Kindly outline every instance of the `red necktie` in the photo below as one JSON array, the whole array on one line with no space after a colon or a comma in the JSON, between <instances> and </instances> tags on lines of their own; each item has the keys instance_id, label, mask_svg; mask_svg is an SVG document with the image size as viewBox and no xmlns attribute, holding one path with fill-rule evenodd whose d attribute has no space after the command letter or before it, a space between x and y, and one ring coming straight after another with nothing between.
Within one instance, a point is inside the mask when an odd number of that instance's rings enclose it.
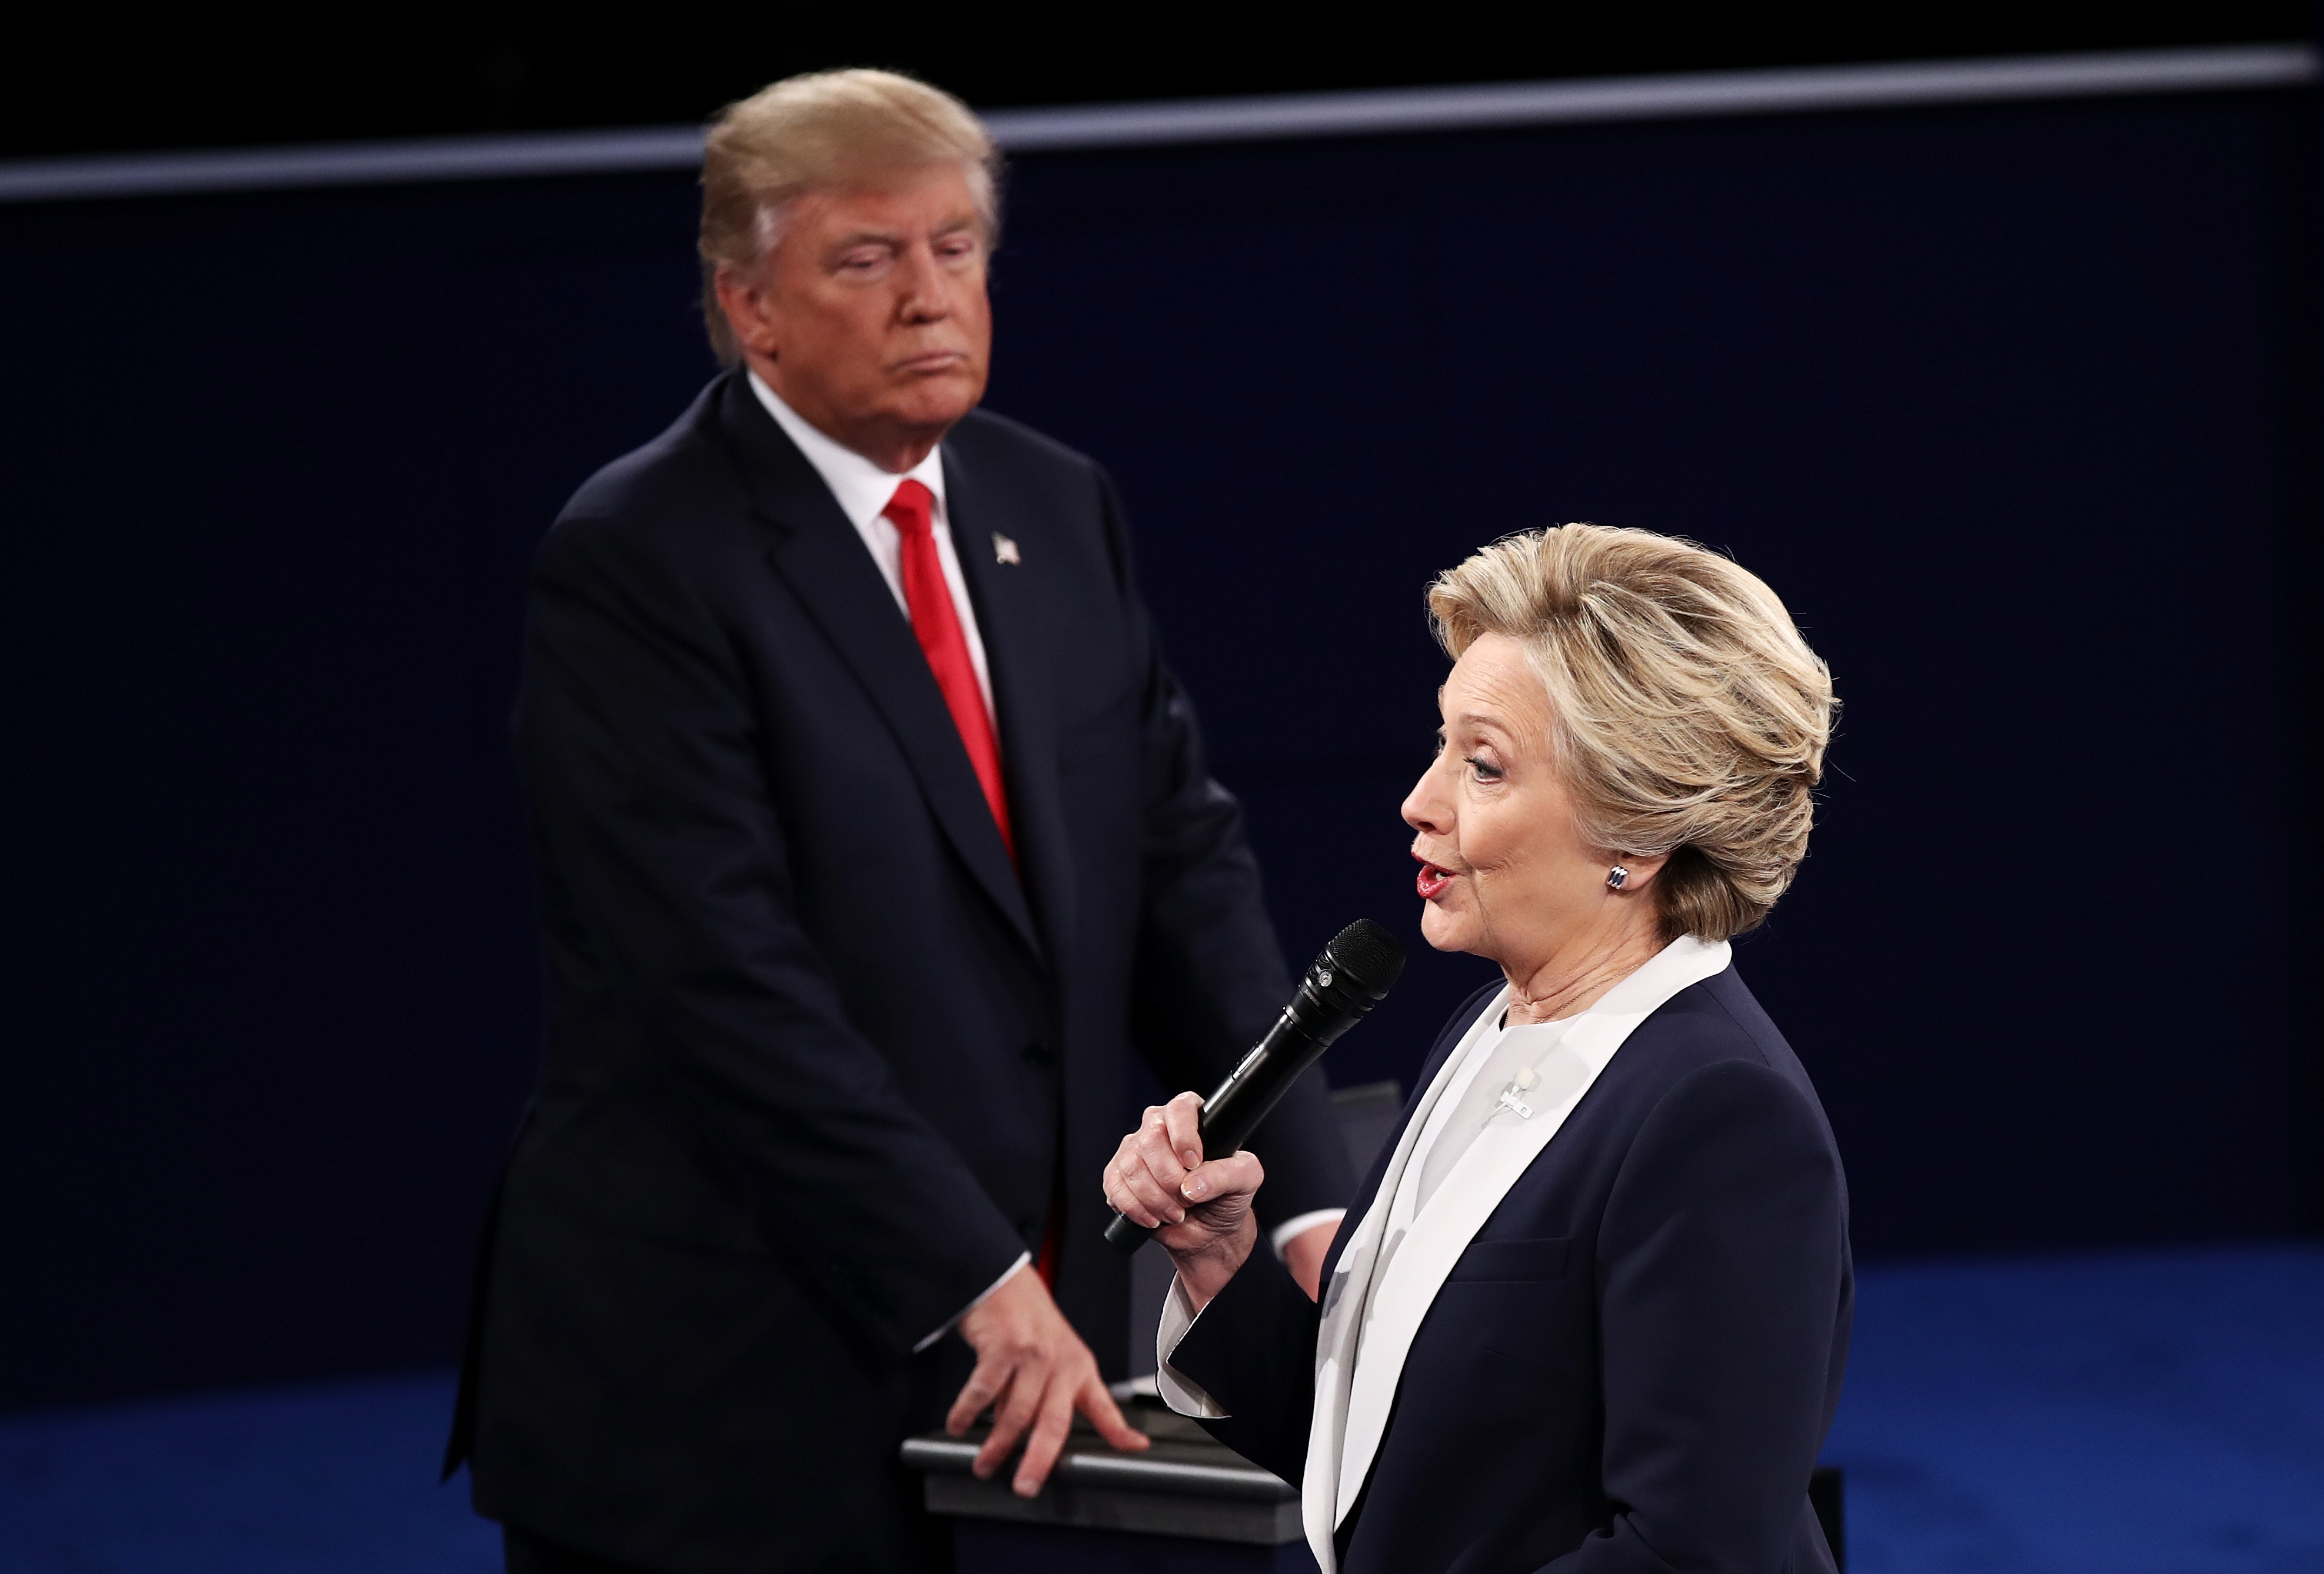
<instances>
[{"instance_id":1,"label":"red necktie","mask_svg":"<svg viewBox=\"0 0 2324 1574\"><path fill-rule=\"evenodd\" d=\"M913 630L943 695L1013 862L1015 853L997 741L933 536L934 495L923 483L908 479L901 482L882 514L896 525L901 539L901 577ZM1055 1186L1035 1266L1044 1284L1055 1288L1061 1243L1062 1201Z\"/></svg>"},{"instance_id":2,"label":"red necktie","mask_svg":"<svg viewBox=\"0 0 2324 1574\"><path fill-rule=\"evenodd\" d=\"M896 525L901 538L901 578L913 631L940 688L1005 844L1014 861L1013 840L996 737L933 536L934 495L924 483L909 478L901 482L881 513Z\"/></svg>"}]
</instances>

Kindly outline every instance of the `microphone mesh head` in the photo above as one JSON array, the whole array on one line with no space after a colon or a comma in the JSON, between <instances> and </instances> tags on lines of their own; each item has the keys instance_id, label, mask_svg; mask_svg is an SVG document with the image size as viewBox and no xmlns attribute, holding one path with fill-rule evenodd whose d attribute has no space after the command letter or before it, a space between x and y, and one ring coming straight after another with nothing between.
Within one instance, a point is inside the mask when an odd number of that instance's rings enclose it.
<instances>
[{"instance_id":1,"label":"microphone mesh head","mask_svg":"<svg viewBox=\"0 0 2324 1574\"><path fill-rule=\"evenodd\" d=\"M1405 949L1391 933L1375 922L1360 918L1345 927L1329 944L1325 952L1345 975L1376 999L1383 996L1399 977L1406 962Z\"/></svg>"}]
</instances>

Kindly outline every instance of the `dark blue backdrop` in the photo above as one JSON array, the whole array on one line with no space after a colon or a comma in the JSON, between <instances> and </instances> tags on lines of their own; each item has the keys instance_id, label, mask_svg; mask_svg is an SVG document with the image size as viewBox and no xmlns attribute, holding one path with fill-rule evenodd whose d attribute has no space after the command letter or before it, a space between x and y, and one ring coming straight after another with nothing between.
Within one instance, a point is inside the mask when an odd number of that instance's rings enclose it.
<instances>
[{"instance_id":1,"label":"dark blue backdrop","mask_svg":"<svg viewBox=\"0 0 2324 1574\"><path fill-rule=\"evenodd\" d=\"M1742 966L1819 1078L1852 1172L1859 1246L1878 1252L2255 1235L2314 1225L2314 1029L2295 1001L2311 923L2316 256L2312 103L2289 93L1025 157L1012 177L992 403L1111 464L1135 514L1148 594L1255 828L1286 945L1300 957L1360 912L1417 933L1397 802L1424 757L1441 667L1419 617L1427 576L1503 531L1578 517L1684 533L1730 549L1784 593L1834 667L1848 707L1813 858ZM0 209L5 769L0 1144L0 1404L448 1359L478 1211L530 1073L535 983L506 733L527 553L573 485L669 419L711 369L695 320L691 182L676 174ZM1402 1076L1477 964L1425 955L1382 1017L1335 1053L1336 1082Z\"/></svg>"}]
</instances>

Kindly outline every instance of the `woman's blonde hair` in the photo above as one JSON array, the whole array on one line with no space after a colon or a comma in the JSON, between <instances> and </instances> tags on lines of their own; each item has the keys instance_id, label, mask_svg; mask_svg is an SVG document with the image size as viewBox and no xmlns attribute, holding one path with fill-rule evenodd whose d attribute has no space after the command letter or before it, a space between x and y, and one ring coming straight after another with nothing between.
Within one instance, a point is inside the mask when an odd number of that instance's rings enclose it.
<instances>
[{"instance_id":1,"label":"woman's blonde hair","mask_svg":"<svg viewBox=\"0 0 2324 1574\"><path fill-rule=\"evenodd\" d=\"M1000 152L985 127L961 100L927 84L888 70L853 69L805 73L779 81L722 111L706 132L702 173L703 202L697 246L705 280L703 308L712 345L724 364L737 364L740 352L716 299L714 281L720 267L755 267L777 243L783 206L810 189L879 186L909 171L954 161L964 166L988 244L997 241Z\"/></svg>"},{"instance_id":2,"label":"woman's blonde hair","mask_svg":"<svg viewBox=\"0 0 2324 1574\"><path fill-rule=\"evenodd\" d=\"M1781 602L1764 583L1727 558L1689 541L1643 531L1577 523L1512 536L1481 550L1434 581L1426 601L1439 642L1455 660L1481 635L1500 634L1522 643L1549 692L1561 778L1575 800L1582 835L1610 852L1671 857L1656 882L1662 935L1723 940L1757 926L1788 886L1806 851L1817 786L1837 704L1827 665L1806 645Z\"/></svg>"}]
</instances>

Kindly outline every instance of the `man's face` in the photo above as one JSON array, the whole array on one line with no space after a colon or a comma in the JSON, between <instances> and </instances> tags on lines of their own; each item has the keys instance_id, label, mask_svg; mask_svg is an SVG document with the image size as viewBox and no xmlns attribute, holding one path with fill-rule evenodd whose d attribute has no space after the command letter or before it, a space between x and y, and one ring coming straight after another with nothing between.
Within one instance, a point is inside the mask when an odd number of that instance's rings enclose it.
<instances>
[{"instance_id":1,"label":"man's face","mask_svg":"<svg viewBox=\"0 0 2324 1574\"><path fill-rule=\"evenodd\" d=\"M754 273L723 272L717 289L749 362L790 406L818 428L893 471L908 468L982 397L989 364L991 318L986 289L986 242L964 170L942 164L885 189L813 191L788 206L773 254Z\"/></svg>"}]
</instances>

